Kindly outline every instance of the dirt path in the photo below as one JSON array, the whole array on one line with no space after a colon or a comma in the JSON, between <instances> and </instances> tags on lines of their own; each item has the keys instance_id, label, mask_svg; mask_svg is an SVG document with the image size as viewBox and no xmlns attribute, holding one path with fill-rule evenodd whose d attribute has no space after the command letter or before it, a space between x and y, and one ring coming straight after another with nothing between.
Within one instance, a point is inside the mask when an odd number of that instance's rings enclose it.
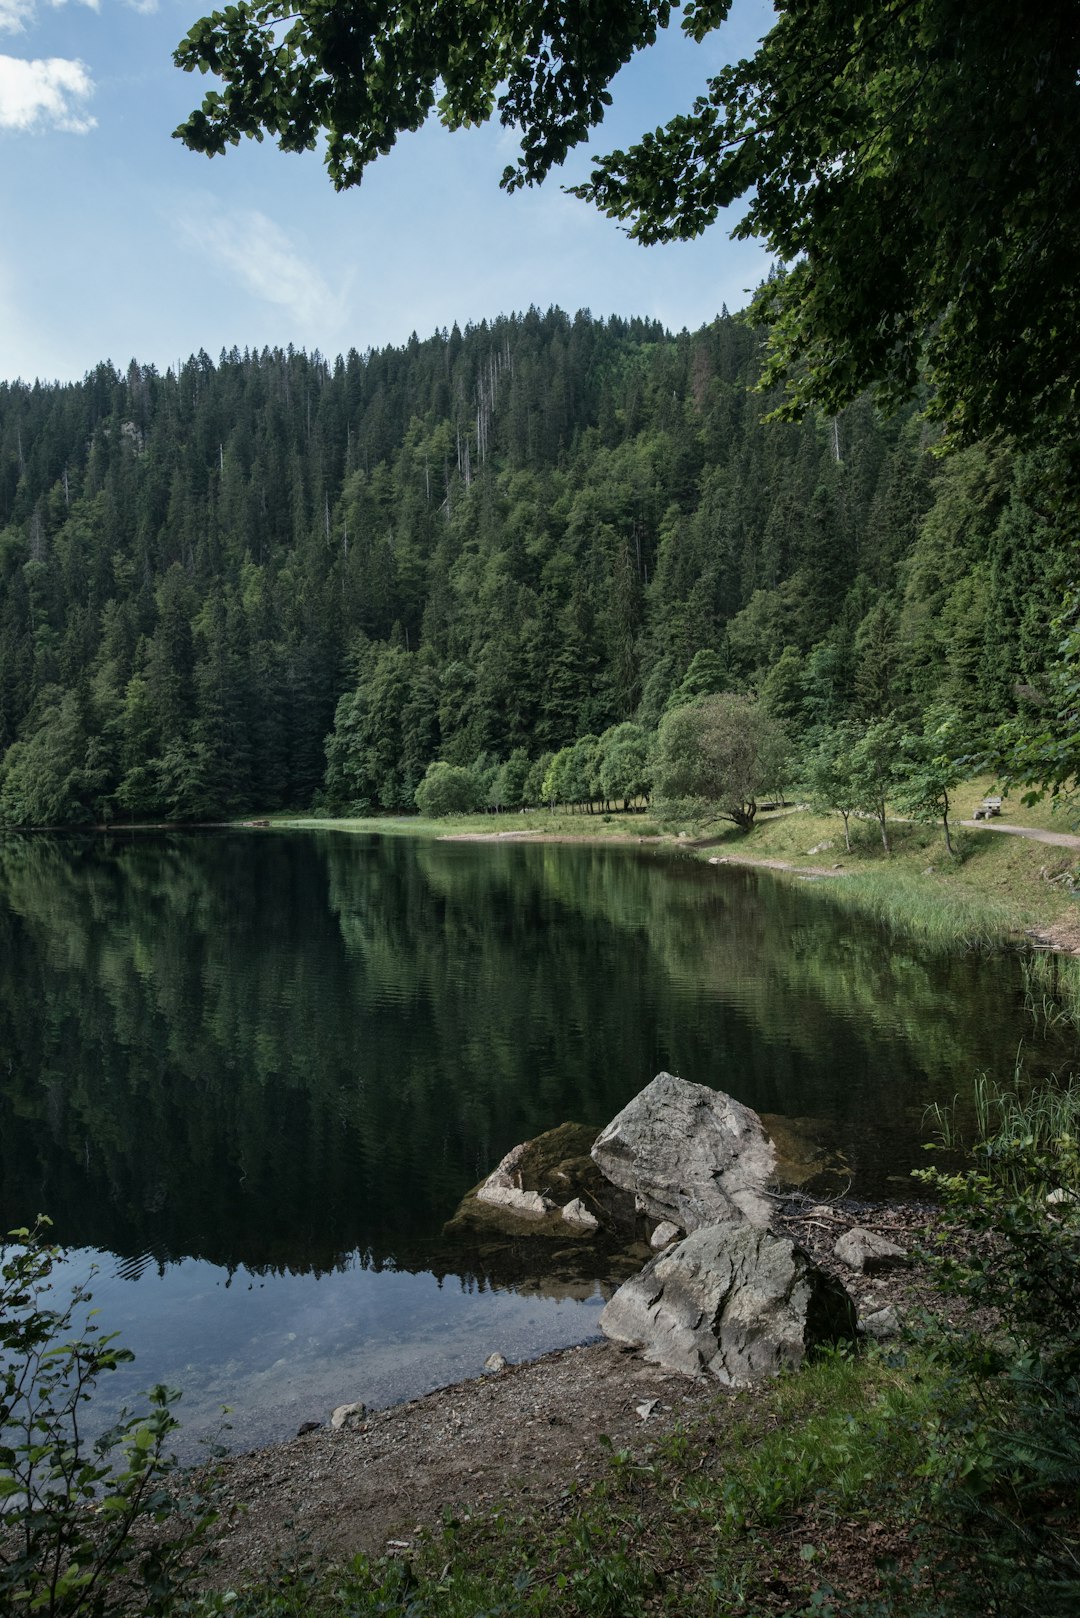
<instances>
[{"instance_id":1,"label":"dirt path","mask_svg":"<svg viewBox=\"0 0 1080 1618\"><path fill-rule=\"evenodd\" d=\"M959 823L965 827L983 831L990 831L1019 836L1047 844L1080 849L1080 836L1035 828L1023 827L994 820L984 821L963 820Z\"/></svg>"}]
</instances>

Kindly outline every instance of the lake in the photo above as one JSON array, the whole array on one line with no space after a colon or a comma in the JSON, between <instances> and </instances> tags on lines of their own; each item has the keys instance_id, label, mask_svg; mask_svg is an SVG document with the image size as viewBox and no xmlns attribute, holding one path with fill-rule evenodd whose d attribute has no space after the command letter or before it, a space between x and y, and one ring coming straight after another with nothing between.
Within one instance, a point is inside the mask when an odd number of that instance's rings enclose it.
<instances>
[{"instance_id":1,"label":"lake","mask_svg":"<svg viewBox=\"0 0 1080 1618\"><path fill-rule=\"evenodd\" d=\"M479 1371L493 1349L518 1360L595 1333L604 1275L556 1279L529 1253L491 1258L442 1236L461 1197L515 1143L570 1119L600 1127L661 1068L728 1091L763 1113L804 1121L854 1196L903 1196L923 1155L926 1106L969 1092L978 1071L1009 1077L1018 1043L1029 1041L1029 1064L1052 1065L1062 1053L1032 1045L1017 957L925 952L843 912L825 889L645 847L432 842L322 830L0 838L0 1212L5 1230L48 1212L75 1276L95 1262L94 1303L137 1358L111 1381L101 1412L157 1380L183 1387L186 1442L214 1429L226 1404L238 1448L288 1435L345 1400L386 1404Z\"/></svg>"}]
</instances>

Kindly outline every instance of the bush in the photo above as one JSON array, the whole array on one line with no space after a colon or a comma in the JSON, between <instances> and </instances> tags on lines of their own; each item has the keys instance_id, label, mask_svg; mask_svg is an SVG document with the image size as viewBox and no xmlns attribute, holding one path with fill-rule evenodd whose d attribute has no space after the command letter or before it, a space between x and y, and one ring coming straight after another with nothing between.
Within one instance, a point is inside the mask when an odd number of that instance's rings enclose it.
<instances>
[{"instance_id":1,"label":"bush","mask_svg":"<svg viewBox=\"0 0 1080 1618\"><path fill-rule=\"evenodd\" d=\"M441 762L430 764L415 794L416 806L424 817L436 818L457 814L470 814L481 808L481 796L476 779L471 770Z\"/></svg>"},{"instance_id":2,"label":"bush","mask_svg":"<svg viewBox=\"0 0 1080 1618\"><path fill-rule=\"evenodd\" d=\"M42 1219L34 1229L11 1231L0 1275L0 1611L99 1618L131 1612L154 1615L172 1612L198 1567L197 1548L215 1516L207 1501L199 1497L183 1499L172 1486L177 1464L165 1445L178 1424L171 1410L178 1395L160 1385L150 1391L145 1414L127 1416L91 1445L80 1428L83 1408L100 1376L133 1357L96 1324L87 1290L76 1286L60 1308L50 1302L52 1272L60 1252L46 1241Z\"/></svg>"},{"instance_id":3,"label":"bush","mask_svg":"<svg viewBox=\"0 0 1080 1618\"><path fill-rule=\"evenodd\" d=\"M943 1288L979 1311L976 1325L938 1335L936 1354L965 1396L965 1410L940 1439L927 1465L932 1507L944 1516L971 1554L960 1586L966 1597L957 1610L1067 1617L1080 1611L1080 1089L1054 1085L1023 1095L982 1084L977 1095L979 1130L974 1166L953 1175L930 1169L921 1176L942 1192L964 1257L938 1260Z\"/></svg>"}]
</instances>

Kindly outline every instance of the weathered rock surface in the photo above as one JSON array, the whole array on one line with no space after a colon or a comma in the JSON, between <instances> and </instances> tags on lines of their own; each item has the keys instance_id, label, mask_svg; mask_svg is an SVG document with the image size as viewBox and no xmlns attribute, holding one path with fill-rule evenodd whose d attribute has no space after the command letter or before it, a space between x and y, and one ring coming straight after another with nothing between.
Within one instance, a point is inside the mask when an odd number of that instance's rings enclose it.
<instances>
[{"instance_id":1,"label":"weathered rock surface","mask_svg":"<svg viewBox=\"0 0 1080 1618\"><path fill-rule=\"evenodd\" d=\"M513 1147L475 1191L477 1201L503 1208L524 1218L543 1218L554 1206L553 1202L534 1189L523 1188L522 1164L529 1143L525 1142Z\"/></svg>"},{"instance_id":2,"label":"weathered rock surface","mask_svg":"<svg viewBox=\"0 0 1080 1618\"><path fill-rule=\"evenodd\" d=\"M905 1249L866 1227L856 1225L846 1232L835 1242L834 1255L844 1265L857 1273L872 1275L906 1264L908 1259Z\"/></svg>"},{"instance_id":3,"label":"weathered rock surface","mask_svg":"<svg viewBox=\"0 0 1080 1618\"><path fill-rule=\"evenodd\" d=\"M598 1136L592 1148L592 1159L611 1183L634 1194L640 1207L655 1221L669 1220L688 1232L719 1223L737 1212L756 1226L766 1226L771 1211L764 1190L774 1172L775 1151L756 1113L722 1093L662 1072L634 1098Z\"/></svg>"},{"instance_id":4,"label":"weathered rock surface","mask_svg":"<svg viewBox=\"0 0 1080 1618\"><path fill-rule=\"evenodd\" d=\"M886 1305L859 1316L858 1329L864 1335L878 1341L886 1341L901 1335L902 1325L900 1317L893 1306Z\"/></svg>"},{"instance_id":5,"label":"weathered rock surface","mask_svg":"<svg viewBox=\"0 0 1080 1618\"><path fill-rule=\"evenodd\" d=\"M493 1182L493 1175L479 1187L475 1195L478 1201L502 1208L519 1217L530 1219L543 1219L551 1210L554 1205L539 1193Z\"/></svg>"},{"instance_id":6,"label":"weathered rock surface","mask_svg":"<svg viewBox=\"0 0 1080 1618\"><path fill-rule=\"evenodd\" d=\"M331 1428L336 1431L346 1430L359 1426L368 1414L366 1405L362 1402L354 1402L341 1405L335 1408L331 1414L330 1423Z\"/></svg>"},{"instance_id":7,"label":"weathered rock surface","mask_svg":"<svg viewBox=\"0 0 1080 1618\"><path fill-rule=\"evenodd\" d=\"M658 1251L670 1245L684 1233L673 1222L665 1220L656 1226L650 1237L650 1246L654 1251Z\"/></svg>"},{"instance_id":8,"label":"weathered rock surface","mask_svg":"<svg viewBox=\"0 0 1080 1618\"><path fill-rule=\"evenodd\" d=\"M597 1134L595 1127L566 1123L515 1147L484 1182L467 1193L444 1228L442 1245L427 1257L428 1266L436 1273L460 1274L468 1270L494 1282L551 1297L589 1298L599 1285L606 1295L649 1257L646 1222L635 1212L633 1197L606 1179L588 1154Z\"/></svg>"},{"instance_id":9,"label":"weathered rock surface","mask_svg":"<svg viewBox=\"0 0 1080 1618\"><path fill-rule=\"evenodd\" d=\"M602 1330L615 1341L642 1348L647 1361L693 1376L707 1372L726 1385L745 1386L789 1368L797 1368L815 1345L855 1338L855 1309L843 1286L820 1270L790 1239L754 1225L737 1214L720 1223L698 1229L622 1285L599 1317Z\"/></svg>"}]
</instances>

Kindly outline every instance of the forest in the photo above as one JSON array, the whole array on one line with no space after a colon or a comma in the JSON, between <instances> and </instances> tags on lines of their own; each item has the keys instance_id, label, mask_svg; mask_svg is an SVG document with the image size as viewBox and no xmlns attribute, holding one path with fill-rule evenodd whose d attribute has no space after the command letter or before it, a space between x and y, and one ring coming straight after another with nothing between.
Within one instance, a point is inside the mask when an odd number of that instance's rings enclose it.
<instances>
[{"instance_id":1,"label":"forest","mask_svg":"<svg viewBox=\"0 0 1080 1618\"><path fill-rule=\"evenodd\" d=\"M974 756L1001 724L1043 708L1073 547L1057 504L1055 450L1014 446L1005 435L946 453L916 403L884 419L866 395L834 415L767 421L773 395L758 390L763 338L746 319L723 313L704 329L671 335L656 322L534 310L333 361L294 349L198 354L171 370L103 364L76 385L0 383L0 821L11 826L208 819L313 806L329 813L412 812L430 764L469 772L479 808L542 802L552 792L552 759L584 738L623 759L623 777L558 792L561 798L647 793L655 729L672 707L719 692L740 693L781 724L803 756L826 736L889 721L916 735L947 713L956 748Z\"/></svg>"}]
</instances>

